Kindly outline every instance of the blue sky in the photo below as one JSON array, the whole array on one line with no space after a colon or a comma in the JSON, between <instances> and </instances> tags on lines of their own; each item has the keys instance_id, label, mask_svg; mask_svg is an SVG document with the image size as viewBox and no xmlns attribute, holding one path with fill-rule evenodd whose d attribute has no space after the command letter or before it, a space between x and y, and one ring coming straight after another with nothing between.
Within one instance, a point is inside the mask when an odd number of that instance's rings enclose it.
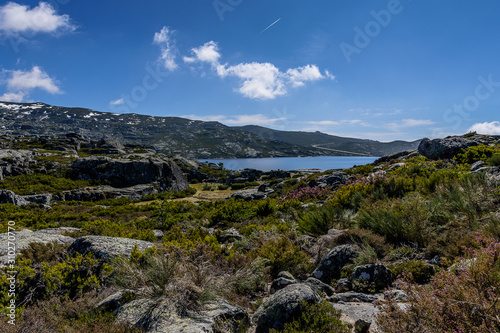
<instances>
[{"instance_id":1,"label":"blue sky","mask_svg":"<svg viewBox=\"0 0 500 333\"><path fill-rule=\"evenodd\" d=\"M0 2L0 100L21 102L40 101L53 105L85 107L101 111L185 117L204 120L216 120L228 125L256 124L283 130L319 131L336 135L374 139L384 141L463 134L473 129L483 133L500 134L500 19L500 1L407 0L363 1L341 0L300 1L222 0L185 0L103 1L51 0L46 2L30 1Z\"/></svg>"}]
</instances>

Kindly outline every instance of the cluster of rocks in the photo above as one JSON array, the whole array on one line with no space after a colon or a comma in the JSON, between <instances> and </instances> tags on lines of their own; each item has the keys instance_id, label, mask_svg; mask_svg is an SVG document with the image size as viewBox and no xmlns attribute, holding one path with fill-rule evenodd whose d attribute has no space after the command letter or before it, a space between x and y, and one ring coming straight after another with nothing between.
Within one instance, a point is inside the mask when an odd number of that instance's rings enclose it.
<instances>
[{"instance_id":1,"label":"cluster of rocks","mask_svg":"<svg viewBox=\"0 0 500 333\"><path fill-rule=\"evenodd\" d=\"M124 297L128 290L122 290L99 302L98 308L115 312L117 321L124 322L140 327L147 332L243 332L252 325L257 333L267 333L272 328L279 329L305 311L304 302L311 304L327 300L343 313L342 318L358 328L357 332L377 332L374 320L378 312L376 301L391 297L404 301L405 297L401 291L394 291L388 296L380 292L392 284L392 274L383 264L372 264L355 267L349 279L341 279L340 274L345 265L350 264L359 253L359 249L354 245L341 245L333 248L326 254L310 276L300 281L288 272L281 272L270 286L268 295L253 315L248 314L244 309L230 304L222 298L215 299L204 306L202 310L181 316L171 311L161 310L161 299L136 298ZM17 253L31 243L43 243L56 242L69 245L68 253L77 252L83 254L91 253L102 260L107 261L116 256L130 257L134 247L142 251L154 246L153 242L143 241L125 238L100 236L83 236L76 239L68 235L82 230L75 228L55 228L36 231L22 230L16 234ZM9 243L1 240L8 236L0 233L0 265L6 262L8 248L1 245ZM236 231L229 231L219 236L225 237L227 242L233 242L242 238ZM367 285L374 289L368 292ZM333 280L339 281L332 287Z\"/></svg>"}]
</instances>

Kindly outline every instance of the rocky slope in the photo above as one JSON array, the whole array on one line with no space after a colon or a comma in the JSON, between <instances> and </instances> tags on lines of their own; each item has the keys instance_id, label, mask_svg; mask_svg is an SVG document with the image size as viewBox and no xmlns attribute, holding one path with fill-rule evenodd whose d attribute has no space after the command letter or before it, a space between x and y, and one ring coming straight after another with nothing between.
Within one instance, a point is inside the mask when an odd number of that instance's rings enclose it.
<instances>
[{"instance_id":1,"label":"rocky slope","mask_svg":"<svg viewBox=\"0 0 500 333\"><path fill-rule=\"evenodd\" d=\"M258 126L229 127L217 122L196 121L177 117L162 117L133 114L120 114L95 111L90 109L52 106L42 103L22 103L0 102L0 135L33 136L57 136L72 132L94 140L104 139L117 141L123 144L138 144L147 146L168 155L180 155L190 158L228 158L271 157L356 155L380 156L402 150L415 149L419 142L396 141L389 143L383 143L376 141L337 137L317 132L315 133L277 131Z\"/></svg>"}]
</instances>

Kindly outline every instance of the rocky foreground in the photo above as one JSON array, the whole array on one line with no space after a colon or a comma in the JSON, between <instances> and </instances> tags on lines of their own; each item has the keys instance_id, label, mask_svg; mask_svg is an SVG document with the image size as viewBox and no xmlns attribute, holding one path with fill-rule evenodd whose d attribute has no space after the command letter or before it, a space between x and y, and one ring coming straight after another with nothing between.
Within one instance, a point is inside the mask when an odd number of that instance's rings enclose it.
<instances>
[{"instance_id":1,"label":"rocky foreground","mask_svg":"<svg viewBox=\"0 0 500 333\"><path fill-rule=\"evenodd\" d=\"M315 332L374 332L447 331L442 328L431 328L432 314L405 318L417 308L415 289L428 286L450 274L460 279L474 264L461 245L472 248L482 242L473 240L479 229L483 238L497 244L500 201L500 178L498 137L473 134L464 136L422 141L418 149L382 157L370 166L308 174L274 171L266 173L256 170L228 171L219 166L163 155L140 146L126 146L110 141L94 141L72 134L58 139L29 139L4 137L0 154L0 207L5 232L9 220L15 221L16 264L18 284L16 303L27 308L17 314L18 327L28 327L46 304L65 304L69 308L84 306L79 314L59 310L50 313L52 322L42 320L36 323L38 331L63 330L97 331L96 327L115 332L302 332L299 325L317 325ZM494 302L488 306L478 298L467 331L494 332L499 308ZM0 234L0 264L6 272L13 259L8 232ZM203 192L219 194L222 200L209 201L202 197ZM498 298L495 282L481 285ZM444 308L435 309L429 300L428 310L451 316ZM51 184L30 184L31 177ZM324 324L311 322L311 315ZM91 319L82 319L82 313L88 313ZM1 311L8 313L4 302Z\"/></svg>"}]
</instances>

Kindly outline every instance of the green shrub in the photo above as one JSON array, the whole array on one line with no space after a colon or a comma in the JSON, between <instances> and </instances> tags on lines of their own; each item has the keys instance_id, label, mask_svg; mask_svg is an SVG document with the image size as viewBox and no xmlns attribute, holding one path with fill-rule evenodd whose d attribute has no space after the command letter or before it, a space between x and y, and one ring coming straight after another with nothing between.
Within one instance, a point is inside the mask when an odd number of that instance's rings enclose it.
<instances>
[{"instance_id":1,"label":"green shrub","mask_svg":"<svg viewBox=\"0 0 500 333\"><path fill-rule=\"evenodd\" d=\"M273 279L277 277L280 272L284 271L288 271L294 275L294 276L304 274L308 272L312 269L311 257L301 250L300 246L293 244L289 237L285 235L277 239L271 239L264 243L256 252L253 256L264 258L268 260L268 265L270 269L270 274Z\"/></svg>"},{"instance_id":2,"label":"green shrub","mask_svg":"<svg viewBox=\"0 0 500 333\"><path fill-rule=\"evenodd\" d=\"M234 183L231 185L231 189L234 190L236 190L245 189L245 188L258 186L261 185L257 182L246 182L244 183Z\"/></svg>"},{"instance_id":3,"label":"green shrub","mask_svg":"<svg viewBox=\"0 0 500 333\"><path fill-rule=\"evenodd\" d=\"M331 303L325 300L320 303L308 303L304 301L300 303L302 310L299 316L290 322L285 324L283 330L270 329L269 333L328 333L332 332L339 333L350 333L352 328L348 323L344 322L340 319L341 315L340 311L335 309Z\"/></svg>"},{"instance_id":4,"label":"green shrub","mask_svg":"<svg viewBox=\"0 0 500 333\"><path fill-rule=\"evenodd\" d=\"M422 284L428 283L431 279L435 272L434 267L422 261L418 260L411 260L389 266L389 268L395 278L403 274L409 277L413 281L417 283Z\"/></svg>"},{"instance_id":5,"label":"green shrub","mask_svg":"<svg viewBox=\"0 0 500 333\"><path fill-rule=\"evenodd\" d=\"M455 159L461 164L472 164L480 160L486 161L489 158L499 153L499 149L497 147L493 147L486 145L482 144L480 145L471 147L467 149L463 149L462 153L456 154Z\"/></svg>"},{"instance_id":6,"label":"green shrub","mask_svg":"<svg viewBox=\"0 0 500 333\"><path fill-rule=\"evenodd\" d=\"M211 224L214 225L220 222L226 222L230 223L235 222L240 222L250 218L255 217L256 213L256 205L252 202L247 202L242 200L228 199L230 200L219 201L215 203L214 211L211 213L210 218Z\"/></svg>"},{"instance_id":7,"label":"green shrub","mask_svg":"<svg viewBox=\"0 0 500 333\"><path fill-rule=\"evenodd\" d=\"M500 166L500 154L495 154L493 155L485 161L488 165L495 166Z\"/></svg>"},{"instance_id":8,"label":"green shrub","mask_svg":"<svg viewBox=\"0 0 500 333\"><path fill-rule=\"evenodd\" d=\"M380 235L376 234L370 230L359 228L355 228L346 231L339 236L336 240L336 244L356 244L360 246L368 246L372 248L378 258L383 258L391 249L391 245L387 243L385 237Z\"/></svg>"}]
</instances>

